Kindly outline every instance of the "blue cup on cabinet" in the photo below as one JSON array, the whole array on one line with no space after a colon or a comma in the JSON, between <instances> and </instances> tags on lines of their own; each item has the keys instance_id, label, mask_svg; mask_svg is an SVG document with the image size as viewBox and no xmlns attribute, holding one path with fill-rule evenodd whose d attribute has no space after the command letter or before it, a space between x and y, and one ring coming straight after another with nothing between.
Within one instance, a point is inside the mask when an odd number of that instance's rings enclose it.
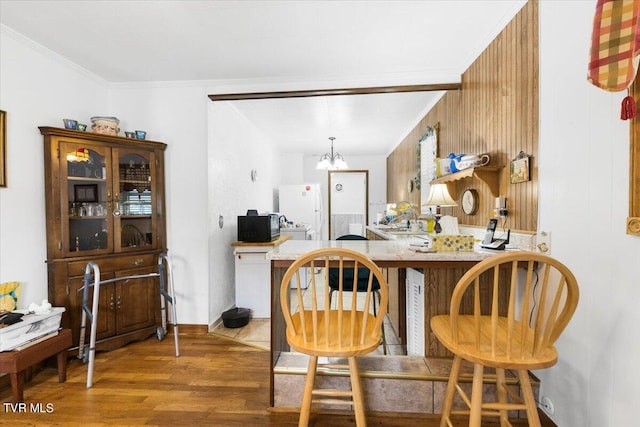
<instances>
[{"instance_id":1,"label":"blue cup on cabinet","mask_svg":"<svg viewBox=\"0 0 640 427\"><path fill-rule=\"evenodd\" d=\"M64 125L66 129L70 129L75 130L77 127L77 120L69 119L63 119Z\"/></svg>"},{"instance_id":2,"label":"blue cup on cabinet","mask_svg":"<svg viewBox=\"0 0 640 427\"><path fill-rule=\"evenodd\" d=\"M141 130L137 130L135 131L136 139L143 140L146 138L146 131Z\"/></svg>"}]
</instances>

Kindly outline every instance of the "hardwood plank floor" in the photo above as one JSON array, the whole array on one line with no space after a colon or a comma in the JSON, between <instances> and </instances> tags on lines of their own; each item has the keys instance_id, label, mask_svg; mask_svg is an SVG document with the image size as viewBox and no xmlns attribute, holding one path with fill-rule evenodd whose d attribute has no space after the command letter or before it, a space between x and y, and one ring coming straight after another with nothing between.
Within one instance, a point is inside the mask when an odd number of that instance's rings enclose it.
<instances>
[{"instance_id":1,"label":"hardwood plank floor","mask_svg":"<svg viewBox=\"0 0 640 427\"><path fill-rule=\"evenodd\" d=\"M0 389L0 424L13 426L134 425L174 426L179 425L228 426L297 426L298 412L269 411L269 351L218 336L203 334L180 334L181 357L175 358L172 335L160 342L155 338L131 344L114 351L97 354L94 373L94 383L91 389L86 388L87 365L74 358L69 360L66 383L58 383L55 367L47 367L35 375L30 383L25 384L25 405L11 404L11 388ZM367 421L370 426L408 427L434 427L439 425L439 416L367 413ZM345 427L356 425L352 414L312 414L311 425L317 427ZM523 426L527 423L518 421L514 426ZM498 426L494 423L486 423L487 427ZM454 426L462 426L467 424L463 421Z\"/></svg>"}]
</instances>

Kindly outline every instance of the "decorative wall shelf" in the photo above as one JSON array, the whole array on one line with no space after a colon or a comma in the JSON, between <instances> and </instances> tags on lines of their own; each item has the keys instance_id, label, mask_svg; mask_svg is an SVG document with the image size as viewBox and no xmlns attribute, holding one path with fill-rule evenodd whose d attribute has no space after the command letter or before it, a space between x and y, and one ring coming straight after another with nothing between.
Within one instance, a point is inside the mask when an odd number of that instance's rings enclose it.
<instances>
[{"instance_id":1,"label":"decorative wall shelf","mask_svg":"<svg viewBox=\"0 0 640 427\"><path fill-rule=\"evenodd\" d=\"M443 176L430 182L430 184L440 184L452 182L472 177L473 176L477 177L488 185L494 197L498 197L499 193L499 178L498 174L499 168L495 167L484 166L480 167L477 167L465 169L461 171Z\"/></svg>"}]
</instances>

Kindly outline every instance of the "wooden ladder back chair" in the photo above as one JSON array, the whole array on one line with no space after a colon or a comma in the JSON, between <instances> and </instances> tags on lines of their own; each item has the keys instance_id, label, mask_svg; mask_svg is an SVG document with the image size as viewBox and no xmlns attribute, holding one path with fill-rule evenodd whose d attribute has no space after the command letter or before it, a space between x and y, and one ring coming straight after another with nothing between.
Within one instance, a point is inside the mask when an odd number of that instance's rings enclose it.
<instances>
[{"instance_id":1,"label":"wooden ladder back chair","mask_svg":"<svg viewBox=\"0 0 640 427\"><path fill-rule=\"evenodd\" d=\"M508 410L526 410L529 426L541 426L529 376L528 370L546 368L556 364L558 355L554 344L571 319L577 307L579 292L576 279L567 266L548 256L531 252L515 252L493 256L479 263L468 271L457 283L452 296L449 315L434 316L431 321L432 331L443 345L455 355L443 405L443 412L440 427L451 426L450 414L466 414L470 416L469 426L481 427L481 416L499 416L501 427L511 426L508 419ZM498 402L482 403L482 389L485 366L495 368L496 373L490 382L495 382ZM471 395L470 399L458 383L462 359L472 362L474 366ZM505 369L517 371L521 389L522 398L505 384ZM453 403L457 391L469 410L453 410ZM480 307L480 293L492 296L490 307ZM498 306L506 307L502 313Z\"/></svg>"},{"instance_id":2,"label":"wooden ladder back chair","mask_svg":"<svg viewBox=\"0 0 640 427\"><path fill-rule=\"evenodd\" d=\"M122 247L144 246L144 245L148 244L146 238L145 234L137 227L131 224L126 224L122 226L121 233L121 243Z\"/></svg>"},{"instance_id":3,"label":"wooden ladder back chair","mask_svg":"<svg viewBox=\"0 0 640 427\"><path fill-rule=\"evenodd\" d=\"M366 422L359 370L356 357L372 352L381 344L382 325L388 304L388 287L380 268L364 255L356 251L340 248L325 248L312 251L300 257L288 268L281 282L280 295L281 306L286 324L286 338L292 349L309 356L309 360L298 426L308 426L311 404L353 405L357 426L365 426ZM347 358L349 364L327 364L321 365L333 369L348 369L351 382L351 390L313 389L318 365L318 357ZM369 270L367 291L356 293L343 291L346 286L344 271L352 268L355 272L348 287L357 288L358 271L364 268ZM339 268L336 309L328 305L330 289L328 284L330 268ZM299 269L307 267L312 271L319 269L320 275L312 274L310 284L305 292ZM376 316L372 312L373 286L375 278L379 284L380 301ZM292 278L295 286L289 289ZM298 307L291 311L291 305ZM318 298L319 293L325 298Z\"/></svg>"}]
</instances>

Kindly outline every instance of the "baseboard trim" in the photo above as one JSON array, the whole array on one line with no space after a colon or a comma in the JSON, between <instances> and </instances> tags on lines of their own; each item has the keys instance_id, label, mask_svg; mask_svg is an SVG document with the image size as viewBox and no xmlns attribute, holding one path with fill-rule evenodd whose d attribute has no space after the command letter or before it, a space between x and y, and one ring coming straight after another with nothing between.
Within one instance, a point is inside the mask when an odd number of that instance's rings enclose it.
<instances>
[{"instance_id":1,"label":"baseboard trim","mask_svg":"<svg viewBox=\"0 0 640 427\"><path fill-rule=\"evenodd\" d=\"M207 325L199 324L179 324L178 326L179 330L179 334L208 334L208 329ZM173 325L167 325L168 332L173 332Z\"/></svg>"}]
</instances>

